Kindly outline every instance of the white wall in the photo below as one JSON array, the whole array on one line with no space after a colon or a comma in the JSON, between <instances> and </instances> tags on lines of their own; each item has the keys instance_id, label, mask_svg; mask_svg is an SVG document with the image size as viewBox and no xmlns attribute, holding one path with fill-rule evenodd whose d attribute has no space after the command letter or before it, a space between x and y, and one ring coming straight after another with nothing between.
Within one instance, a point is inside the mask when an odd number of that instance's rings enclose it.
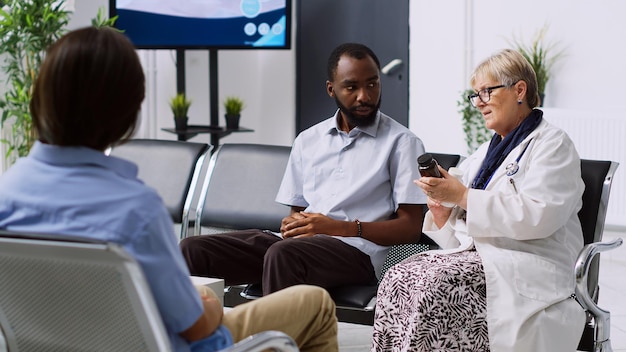
<instances>
[{"instance_id":1,"label":"white wall","mask_svg":"<svg viewBox=\"0 0 626 352\"><path fill-rule=\"evenodd\" d=\"M421 138L425 145L426 150L436 152L461 153L465 152L460 116L457 112L456 101L465 86L465 52L472 49L465 47L464 25L465 13L464 1L452 1L459 6L450 6L451 1L432 1L412 0L410 4L410 37L409 128Z\"/></svg>"},{"instance_id":2,"label":"white wall","mask_svg":"<svg viewBox=\"0 0 626 352\"><path fill-rule=\"evenodd\" d=\"M472 67L492 53L509 46L507 40L514 35L530 40L535 32L545 24L549 24L548 41L558 41L566 49L566 56L554 66L554 74L546 89L545 106L551 108L574 109L583 114L588 111L590 116L599 114L619 119L626 119L622 106L624 90L622 86L626 80L626 66L623 61L626 50L626 23L623 19L626 14L626 2L617 0L530 0L523 2L494 0L438 1L411 0L410 17L410 52L411 56L410 99L410 128L424 140L427 150L462 153L466 151L460 122L462 117L457 111L456 101L460 98L460 92L468 86L469 73L464 70L466 62Z\"/></svg>"},{"instance_id":3,"label":"white wall","mask_svg":"<svg viewBox=\"0 0 626 352\"><path fill-rule=\"evenodd\" d=\"M626 21L621 20L626 14L626 2L619 0L529 0L523 3L498 0L433 1L410 0L410 72L409 127L422 138L428 150L441 152L466 153L457 104L461 91L468 87L468 76L475 65L489 55L507 46L513 35L530 40L536 30L549 23L548 40L560 42L566 50L566 57L555 65L554 76L547 86L545 107L588 111L626 119L621 108L623 89L626 79L626 66L623 61L626 50ZM247 101L241 124L256 132L234 134L225 138L223 142L248 142L289 145L295 136L295 49L284 51L261 50L257 51L232 50L219 52L219 79L220 99L231 94L239 95ZM148 95L154 94L154 106L145 108L153 122L145 136L174 139L173 135L159 130L173 125L167 101L175 92L175 54L170 51L157 51L153 53L155 63L148 73L153 77L154 86L148 86ZM194 101L190 111L190 124L208 124L208 54L203 51L187 51L187 93ZM76 11L70 26L87 25L99 6L108 6L108 0L75 0ZM193 141L208 141L208 136L198 136Z\"/></svg>"},{"instance_id":4,"label":"white wall","mask_svg":"<svg viewBox=\"0 0 626 352\"><path fill-rule=\"evenodd\" d=\"M246 102L240 122L241 126L253 129L252 133L234 133L221 141L231 143L254 143L290 145L295 137L295 92L293 88L295 84L295 50L225 50L218 52L219 77L219 93L220 105L219 116L220 126L225 124L223 107L221 103L226 96L238 95ZM204 51L186 51L187 63L186 67L187 93L194 102L189 112L190 124L209 124L208 53ZM163 111L159 117L159 121L168 126L172 126L173 121L166 103ZM193 141L209 141L209 136L197 136ZM158 138L172 138L171 135L160 132ZM175 81L169 88L171 96L175 91ZM167 101L166 96L159 100ZM168 68L162 67L163 72Z\"/></svg>"}]
</instances>

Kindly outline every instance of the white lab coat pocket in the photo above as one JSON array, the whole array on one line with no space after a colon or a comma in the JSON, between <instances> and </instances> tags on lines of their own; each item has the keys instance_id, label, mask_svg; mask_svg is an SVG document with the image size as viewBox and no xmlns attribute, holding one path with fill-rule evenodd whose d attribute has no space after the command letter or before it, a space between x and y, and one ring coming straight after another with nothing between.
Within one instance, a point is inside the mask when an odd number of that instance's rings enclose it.
<instances>
[{"instance_id":1,"label":"white lab coat pocket","mask_svg":"<svg viewBox=\"0 0 626 352\"><path fill-rule=\"evenodd\" d=\"M553 302L559 298L559 293L557 289L557 269L555 264L546 259L531 253L519 252L512 253L514 270L514 282L517 292L521 295L528 298L544 302Z\"/></svg>"}]
</instances>

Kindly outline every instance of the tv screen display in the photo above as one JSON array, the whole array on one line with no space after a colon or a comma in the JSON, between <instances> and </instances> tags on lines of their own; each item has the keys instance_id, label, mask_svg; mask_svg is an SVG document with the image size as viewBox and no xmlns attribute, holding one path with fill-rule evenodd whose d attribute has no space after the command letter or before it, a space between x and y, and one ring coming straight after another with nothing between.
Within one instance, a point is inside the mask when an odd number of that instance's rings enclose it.
<instances>
[{"instance_id":1,"label":"tv screen display","mask_svg":"<svg viewBox=\"0 0 626 352\"><path fill-rule=\"evenodd\" d=\"M115 26L127 35L137 48L142 49L216 48L221 49L289 49L291 36L291 0L110 0L110 17L118 16Z\"/></svg>"}]
</instances>

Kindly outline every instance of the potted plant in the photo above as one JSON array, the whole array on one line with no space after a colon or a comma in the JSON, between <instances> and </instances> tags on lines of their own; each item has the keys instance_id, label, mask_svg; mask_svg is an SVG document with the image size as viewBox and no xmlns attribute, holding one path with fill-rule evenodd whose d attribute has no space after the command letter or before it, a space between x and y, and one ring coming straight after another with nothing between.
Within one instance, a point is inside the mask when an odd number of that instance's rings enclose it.
<instances>
[{"instance_id":1,"label":"potted plant","mask_svg":"<svg viewBox=\"0 0 626 352\"><path fill-rule=\"evenodd\" d=\"M32 121L29 106L32 95L32 86L36 79L47 48L65 32L64 28L69 21L69 12L65 10L64 0L3 0L0 4L5 4L0 10L0 52L4 54L2 69L6 78L6 91L0 99L1 119L3 129L8 132L3 136L2 141L7 147L5 155L6 166L12 164L16 158L27 155L36 137L32 128Z\"/></svg>"},{"instance_id":2,"label":"potted plant","mask_svg":"<svg viewBox=\"0 0 626 352\"><path fill-rule=\"evenodd\" d=\"M238 129L239 127L240 114L242 109L244 108L244 104L243 100L238 97L234 96L230 96L225 99L223 104L225 109L226 129Z\"/></svg>"},{"instance_id":3,"label":"potted plant","mask_svg":"<svg viewBox=\"0 0 626 352\"><path fill-rule=\"evenodd\" d=\"M493 133L485 127L484 118L478 109L472 106L468 98L468 96L475 93L473 89L468 89L462 92L461 99L457 101L458 110L462 115L462 124L466 142L468 154L472 154L481 144L491 139Z\"/></svg>"},{"instance_id":4,"label":"potted plant","mask_svg":"<svg viewBox=\"0 0 626 352\"><path fill-rule=\"evenodd\" d=\"M171 108L172 112L174 116L175 125L175 129L182 131L186 130L188 126L188 111L191 104L191 100L187 99L184 93L179 93L172 97L169 104Z\"/></svg>"},{"instance_id":5,"label":"potted plant","mask_svg":"<svg viewBox=\"0 0 626 352\"><path fill-rule=\"evenodd\" d=\"M512 42L516 49L523 55L533 68L536 74L538 87L538 92L540 99L539 106L543 106L545 94L545 90L547 83L551 77L551 70L555 62L563 56L564 50L559 48L558 43L545 43L545 37L549 26L546 25L536 32L530 44L527 44L518 38L514 36Z\"/></svg>"}]
</instances>

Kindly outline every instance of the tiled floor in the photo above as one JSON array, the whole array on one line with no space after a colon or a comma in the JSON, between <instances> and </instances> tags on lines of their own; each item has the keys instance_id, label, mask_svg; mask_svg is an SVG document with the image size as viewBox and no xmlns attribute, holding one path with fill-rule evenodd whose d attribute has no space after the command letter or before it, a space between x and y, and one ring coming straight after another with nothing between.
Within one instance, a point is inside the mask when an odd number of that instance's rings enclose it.
<instances>
[{"instance_id":1,"label":"tiled floor","mask_svg":"<svg viewBox=\"0 0 626 352\"><path fill-rule=\"evenodd\" d=\"M626 352L626 244L612 251L605 252L601 255L600 274L600 287L599 306L611 312L611 339L614 352ZM343 323L339 323L339 343L341 352L354 352L369 351L372 331L372 326ZM606 228L603 236L606 241L620 237L626 240L626 229Z\"/></svg>"}]
</instances>

